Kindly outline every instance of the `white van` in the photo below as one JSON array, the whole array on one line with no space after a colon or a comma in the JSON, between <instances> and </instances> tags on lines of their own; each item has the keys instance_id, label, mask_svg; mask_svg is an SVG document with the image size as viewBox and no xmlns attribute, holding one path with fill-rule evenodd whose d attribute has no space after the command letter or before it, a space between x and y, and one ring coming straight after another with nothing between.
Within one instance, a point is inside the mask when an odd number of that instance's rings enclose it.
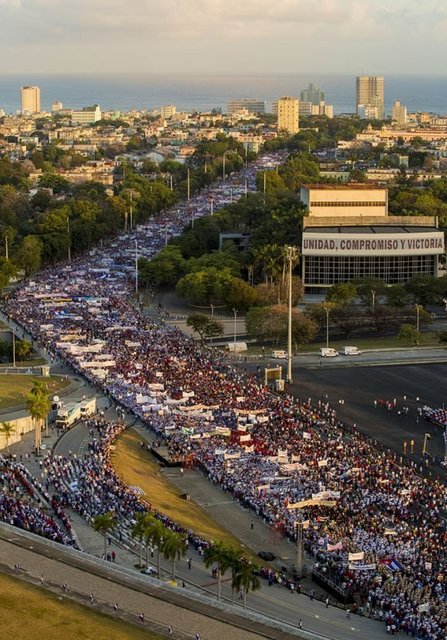
<instances>
[{"instance_id":1,"label":"white van","mask_svg":"<svg viewBox=\"0 0 447 640\"><path fill-rule=\"evenodd\" d=\"M273 350L272 353L272 358L279 359L286 359L288 356L287 352L284 350Z\"/></svg>"},{"instance_id":2,"label":"white van","mask_svg":"<svg viewBox=\"0 0 447 640\"><path fill-rule=\"evenodd\" d=\"M344 346L342 349L342 355L350 356L357 355L361 355L362 352L356 347L352 346Z\"/></svg>"},{"instance_id":3,"label":"white van","mask_svg":"<svg viewBox=\"0 0 447 640\"><path fill-rule=\"evenodd\" d=\"M335 349L331 348L321 348L320 351L320 356L323 357L335 357L339 355L337 351Z\"/></svg>"}]
</instances>

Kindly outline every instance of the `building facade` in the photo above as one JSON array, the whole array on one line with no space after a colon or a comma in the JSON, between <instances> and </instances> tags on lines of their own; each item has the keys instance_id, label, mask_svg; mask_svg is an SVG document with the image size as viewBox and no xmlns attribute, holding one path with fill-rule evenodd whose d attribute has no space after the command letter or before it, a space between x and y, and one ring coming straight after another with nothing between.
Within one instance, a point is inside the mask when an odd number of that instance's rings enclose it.
<instances>
[{"instance_id":1,"label":"building facade","mask_svg":"<svg viewBox=\"0 0 447 640\"><path fill-rule=\"evenodd\" d=\"M277 105L278 131L285 131L291 134L299 133L299 100L292 97L283 97L278 100Z\"/></svg>"},{"instance_id":2,"label":"building facade","mask_svg":"<svg viewBox=\"0 0 447 640\"><path fill-rule=\"evenodd\" d=\"M21 89L21 110L22 114L29 115L36 114L41 112L40 88L36 86L22 86Z\"/></svg>"},{"instance_id":3,"label":"building facade","mask_svg":"<svg viewBox=\"0 0 447 640\"><path fill-rule=\"evenodd\" d=\"M302 272L303 284L306 290L320 290L358 278L378 278L389 284L403 284L416 275L437 276L439 257L445 253L444 232L439 231L436 216L388 216L388 194L386 188L372 185L306 185L300 189L300 199L308 209L308 216L303 218L302 242Z\"/></svg>"},{"instance_id":4,"label":"building facade","mask_svg":"<svg viewBox=\"0 0 447 640\"><path fill-rule=\"evenodd\" d=\"M100 120L102 116L101 111L99 105L94 105L89 107L85 107L80 110L73 110L71 113L71 124L92 124Z\"/></svg>"},{"instance_id":5,"label":"building facade","mask_svg":"<svg viewBox=\"0 0 447 640\"><path fill-rule=\"evenodd\" d=\"M392 111L392 115L391 117L392 121L401 126L407 124L407 108L398 100L396 100L393 106Z\"/></svg>"},{"instance_id":6,"label":"building facade","mask_svg":"<svg viewBox=\"0 0 447 640\"><path fill-rule=\"evenodd\" d=\"M254 99L238 99L236 100L232 100L227 103L227 113L230 115L245 109L249 112L254 113L265 113L266 109L266 102Z\"/></svg>"},{"instance_id":7,"label":"building facade","mask_svg":"<svg viewBox=\"0 0 447 640\"><path fill-rule=\"evenodd\" d=\"M176 114L177 110L175 105L169 104L171 105L165 105L161 107L161 115L162 119L167 119L171 118Z\"/></svg>"},{"instance_id":8,"label":"building facade","mask_svg":"<svg viewBox=\"0 0 447 640\"><path fill-rule=\"evenodd\" d=\"M362 108L366 111L368 119L384 119L384 78L377 76L358 76L356 80L356 109L357 115L362 116Z\"/></svg>"}]
</instances>

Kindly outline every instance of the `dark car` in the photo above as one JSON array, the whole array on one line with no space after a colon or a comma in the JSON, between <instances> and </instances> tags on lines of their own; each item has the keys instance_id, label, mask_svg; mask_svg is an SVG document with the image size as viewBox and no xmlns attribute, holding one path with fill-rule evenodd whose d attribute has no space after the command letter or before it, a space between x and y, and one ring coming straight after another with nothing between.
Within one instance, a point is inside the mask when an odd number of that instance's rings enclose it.
<instances>
[{"instance_id":1,"label":"dark car","mask_svg":"<svg viewBox=\"0 0 447 640\"><path fill-rule=\"evenodd\" d=\"M276 555L274 553L266 551L259 551L257 555L262 559L266 561L272 561L276 559Z\"/></svg>"}]
</instances>

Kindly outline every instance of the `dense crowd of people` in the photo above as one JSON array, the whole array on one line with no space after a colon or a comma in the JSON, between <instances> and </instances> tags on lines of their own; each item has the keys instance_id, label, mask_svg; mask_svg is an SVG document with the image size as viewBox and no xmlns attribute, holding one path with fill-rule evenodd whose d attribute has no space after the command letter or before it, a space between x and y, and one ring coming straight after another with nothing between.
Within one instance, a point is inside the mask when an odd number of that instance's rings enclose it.
<instances>
[{"instance_id":1,"label":"dense crowd of people","mask_svg":"<svg viewBox=\"0 0 447 640\"><path fill-rule=\"evenodd\" d=\"M164 244L167 227L175 235L185 223L185 210L175 210L167 220L154 221L70 264L45 271L36 280L24 283L7 301L6 312L45 347L52 358L60 358L148 424L167 445L172 455L184 459L201 468L206 476L289 537L294 538L298 512L303 516L305 546L328 577L363 601L363 607L384 620L391 629L405 631L422 640L440 640L446 637L447 621L445 485L420 477L413 466L401 466L391 452L380 452L357 431L346 434L324 396L315 405L288 397L276 398L253 377L232 367L219 354L201 349L176 329L150 321L130 303L136 241L141 255L151 256ZM124 536L135 512L147 507L114 474L106 451L123 426L119 424L93 426L99 432L86 459L49 459L46 467L56 506L70 505L86 518L111 510L118 514Z\"/></svg>"},{"instance_id":2,"label":"dense crowd of people","mask_svg":"<svg viewBox=\"0 0 447 640\"><path fill-rule=\"evenodd\" d=\"M23 464L0 458L0 521L60 543L76 547L70 520L60 506L56 504L51 504L52 500L43 485L32 476Z\"/></svg>"}]
</instances>

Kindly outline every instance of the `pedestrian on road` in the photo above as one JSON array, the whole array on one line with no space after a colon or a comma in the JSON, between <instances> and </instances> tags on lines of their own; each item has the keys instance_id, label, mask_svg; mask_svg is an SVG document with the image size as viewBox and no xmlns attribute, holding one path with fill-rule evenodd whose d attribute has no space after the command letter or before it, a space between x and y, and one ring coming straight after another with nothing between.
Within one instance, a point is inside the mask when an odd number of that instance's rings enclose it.
<instances>
[{"instance_id":1,"label":"pedestrian on road","mask_svg":"<svg viewBox=\"0 0 447 640\"><path fill-rule=\"evenodd\" d=\"M173 631L173 629L172 625L169 625L168 628L168 634L171 635L172 635Z\"/></svg>"},{"instance_id":2,"label":"pedestrian on road","mask_svg":"<svg viewBox=\"0 0 447 640\"><path fill-rule=\"evenodd\" d=\"M195 640L201 640L200 634L198 633L196 633L195 636Z\"/></svg>"},{"instance_id":3,"label":"pedestrian on road","mask_svg":"<svg viewBox=\"0 0 447 640\"><path fill-rule=\"evenodd\" d=\"M188 560L188 569L191 570L192 566L192 560L191 556Z\"/></svg>"},{"instance_id":4,"label":"pedestrian on road","mask_svg":"<svg viewBox=\"0 0 447 640\"><path fill-rule=\"evenodd\" d=\"M116 601L113 606L113 608L115 612L118 611L118 604Z\"/></svg>"},{"instance_id":5,"label":"pedestrian on road","mask_svg":"<svg viewBox=\"0 0 447 640\"><path fill-rule=\"evenodd\" d=\"M346 617L349 621L350 619L350 609L347 609L346 612Z\"/></svg>"},{"instance_id":6,"label":"pedestrian on road","mask_svg":"<svg viewBox=\"0 0 447 640\"><path fill-rule=\"evenodd\" d=\"M329 606L329 597L327 597L325 601L326 608L330 607Z\"/></svg>"},{"instance_id":7,"label":"pedestrian on road","mask_svg":"<svg viewBox=\"0 0 447 640\"><path fill-rule=\"evenodd\" d=\"M299 619L299 624L298 622L299 629L302 629L303 627L302 619Z\"/></svg>"},{"instance_id":8,"label":"pedestrian on road","mask_svg":"<svg viewBox=\"0 0 447 640\"><path fill-rule=\"evenodd\" d=\"M139 618L142 623L144 623L145 619L144 614L142 611L139 615Z\"/></svg>"},{"instance_id":9,"label":"pedestrian on road","mask_svg":"<svg viewBox=\"0 0 447 640\"><path fill-rule=\"evenodd\" d=\"M94 598L93 593L90 593L89 597L90 603L91 604L95 603L94 602Z\"/></svg>"}]
</instances>

